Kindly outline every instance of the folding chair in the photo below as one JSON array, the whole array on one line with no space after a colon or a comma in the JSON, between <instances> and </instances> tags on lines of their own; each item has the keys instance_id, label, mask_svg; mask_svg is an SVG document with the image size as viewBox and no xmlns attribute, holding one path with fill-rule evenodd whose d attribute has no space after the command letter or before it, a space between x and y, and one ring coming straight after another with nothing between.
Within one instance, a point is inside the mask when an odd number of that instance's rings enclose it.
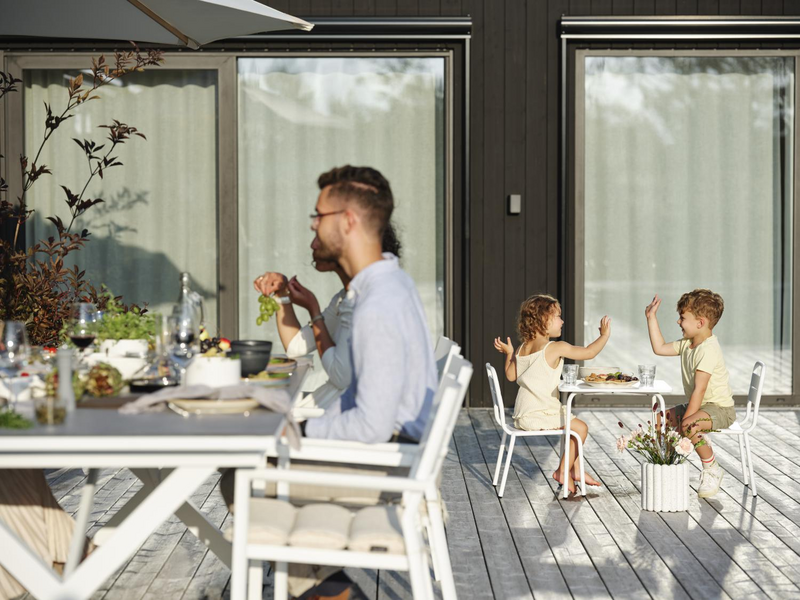
<instances>
[{"instance_id":1,"label":"folding chair","mask_svg":"<svg viewBox=\"0 0 800 600\"><path fill-rule=\"evenodd\" d=\"M437 370L439 379L440 381L445 371L446 371L452 357L460 355L460 346L456 343L445 336L441 336L437 342L434 351L434 355L437 366Z\"/></svg>"},{"instance_id":2,"label":"folding chair","mask_svg":"<svg viewBox=\"0 0 800 600\"><path fill-rule=\"evenodd\" d=\"M735 435L739 438L740 457L744 484L749 487L753 497L757 496L757 491L752 462L752 457L750 448L749 435L756 426L766 370L765 364L757 360L753 369L750 384L745 419L740 423L736 421L728 428L714 432L714 434Z\"/></svg>"},{"instance_id":3,"label":"folding chair","mask_svg":"<svg viewBox=\"0 0 800 600\"><path fill-rule=\"evenodd\" d=\"M486 368L493 401L494 416L496 421L503 431L492 485L497 486L504 450L507 454L498 496L503 496L516 438L521 437L546 436L561 436L561 456L563 457L566 448L565 439L565 433L563 429L529 431L519 429L506 423L505 411L498 378L496 371L490 363L486 363ZM580 473L580 481L581 495L586 495L583 452L581 437L574 431L570 431L571 436L576 440ZM505 450L505 441L510 436L508 451Z\"/></svg>"}]
</instances>

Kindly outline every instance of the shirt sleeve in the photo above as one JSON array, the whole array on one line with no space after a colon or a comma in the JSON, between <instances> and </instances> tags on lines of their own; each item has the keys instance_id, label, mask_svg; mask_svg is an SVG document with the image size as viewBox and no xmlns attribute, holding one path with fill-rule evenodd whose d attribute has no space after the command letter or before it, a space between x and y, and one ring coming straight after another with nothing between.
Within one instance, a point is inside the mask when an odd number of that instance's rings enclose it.
<instances>
[{"instance_id":1,"label":"shirt sleeve","mask_svg":"<svg viewBox=\"0 0 800 600\"><path fill-rule=\"evenodd\" d=\"M405 354L403 340L398 323L389 323L387 318L376 311L359 315L358 324L354 323L352 332L353 364L356 380L346 395L354 394L354 401L345 403L345 396L340 401L339 410L327 411L324 416L309 420L306 429L307 436L313 438L339 439L373 443L387 442L391 439L397 420L397 414L404 391Z\"/></svg>"},{"instance_id":2,"label":"shirt sleeve","mask_svg":"<svg viewBox=\"0 0 800 600\"><path fill-rule=\"evenodd\" d=\"M702 371L709 374L713 374L718 360L717 352L716 354L715 349L707 344L702 344L695 352L694 360L696 371Z\"/></svg>"},{"instance_id":3,"label":"shirt sleeve","mask_svg":"<svg viewBox=\"0 0 800 600\"><path fill-rule=\"evenodd\" d=\"M681 348L683 340L677 340L672 343L673 348L676 353L679 354L681 353Z\"/></svg>"}]
</instances>

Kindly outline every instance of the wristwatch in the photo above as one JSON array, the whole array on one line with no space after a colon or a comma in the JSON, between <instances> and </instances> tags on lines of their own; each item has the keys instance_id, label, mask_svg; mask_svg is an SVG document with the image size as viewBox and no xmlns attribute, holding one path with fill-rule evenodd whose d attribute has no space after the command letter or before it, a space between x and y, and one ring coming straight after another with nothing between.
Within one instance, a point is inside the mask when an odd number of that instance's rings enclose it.
<instances>
[{"instance_id":1,"label":"wristwatch","mask_svg":"<svg viewBox=\"0 0 800 600\"><path fill-rule=\"evenodd\" d=\"M321 313L311 319L308 324L309 326L313 326L313 324L317 321L324 320L324 315Z\"/></svg>"}]
</instances>

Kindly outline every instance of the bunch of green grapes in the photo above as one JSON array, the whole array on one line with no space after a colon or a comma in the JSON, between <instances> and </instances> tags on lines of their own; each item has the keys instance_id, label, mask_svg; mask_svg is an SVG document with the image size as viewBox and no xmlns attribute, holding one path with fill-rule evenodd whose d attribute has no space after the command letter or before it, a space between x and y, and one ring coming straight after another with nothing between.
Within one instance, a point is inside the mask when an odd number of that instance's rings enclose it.
<instances>
[{"instance_id":1,"label":"bunch of green grapes","mask_svg":"<svg viewBox=\"0 0 800 600\"><path fill-rule=\"evenodd\" d=\"M260 315L257 317L256 322L259 326L267 322L278 309L280 304L272 297L261 294L259 298L260 311Z\"/></svg>"}]
</instances>

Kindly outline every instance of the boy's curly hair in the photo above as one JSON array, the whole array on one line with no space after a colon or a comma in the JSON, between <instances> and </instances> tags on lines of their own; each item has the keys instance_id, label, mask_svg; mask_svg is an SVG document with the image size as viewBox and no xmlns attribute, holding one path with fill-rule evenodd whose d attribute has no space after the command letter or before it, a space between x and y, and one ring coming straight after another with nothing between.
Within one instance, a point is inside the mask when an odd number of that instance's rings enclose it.
<instances>
[{"instance_id":1,"label":"boy's curly hair","mask_svg":"<svg viewBox=\"0 0 800 600\"><path fill-rule=\"evenodd\" d=\"M529 341L537 336L544 336L547 332L547 323L549 318L555 310L560 310L560 304L558 300L550 295L542 294L538 294L530 297L524 301L520 307L517 325L518 327L518 334L521 342Z\"/></svg>"},{"instance_id":2,"label":"boy's curly hair","mask_svg":"<svg viewBox=\"0 0 800 600\"><path fill-rule=\"evenodd\" d=\"M683 294L677 304L677 310L679 314L686 312L690 312L697 317L705 318L709 320L710 328L714 328L722 316L724 309L724 302L721 296L708 289L699 288Z\"/></svg>"}]
</instances>

